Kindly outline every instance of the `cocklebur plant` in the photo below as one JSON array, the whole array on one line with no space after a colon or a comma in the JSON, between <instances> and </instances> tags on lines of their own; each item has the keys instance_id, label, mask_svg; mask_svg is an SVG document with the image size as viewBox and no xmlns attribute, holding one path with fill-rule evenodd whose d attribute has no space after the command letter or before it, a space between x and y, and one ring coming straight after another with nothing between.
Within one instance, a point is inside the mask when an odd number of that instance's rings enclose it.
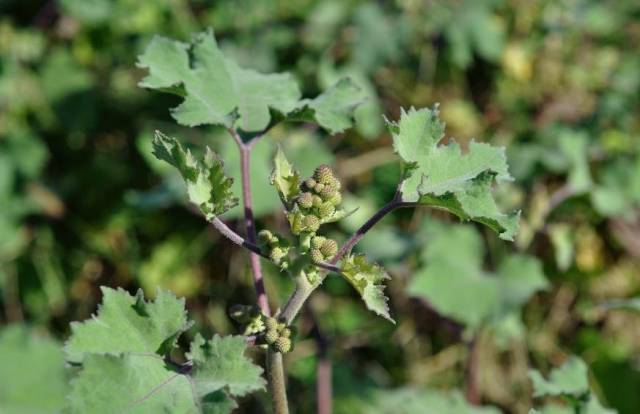
<instances>
[{"instance_id":1,"label":"cocklebur plant","mask_svg":"<svg viewBox=\"0 0 640 414\"><path fill-rule=\"evenodd\" d=\"M232 242L248 250L257 303L232 306L228 314L242 325L242 335L205 339L196 335L183 363L172 362L171 352L180 336L190 327L182 301L167 292L158 291L154 302L146 302L140 293L135 298L121 290L104 289L103 304L94 319L72 325L72 335L66 345L67 361L80 367L69 398L69 412L229 412L238 405L234 399L263 388L262 370L243 355L248 344L266 350L266 378L275 414L288 413L283 356L295 346L295 318L307 300L330 273L343 277L356 289L368 309L394 323L383 288L390 277L383 267L368 260L366 255L351 250L382 217L399 208L426 206L448 211L463 219L485 224L506 240L512 240L517 229L518 213L501 213L491 193L493 184L510 179L504 149L472 141L465 153L454 140L443 146L444 125L439 119L437 108L403 110L398 121L387 121L395 150L404 164L404 172L395 196L341 245L324 234L325 226L351 214L341 207L343 187L330 165L319 165L310 177L302 177L279 147L275 155L271 177L264 177L279 195L289 227L289 234L279 234L273 229L258 230L253 216L249 171L252 147L280 122L310 122L333 134L351 127L353 110L362 99L359 91L349 79L343 79L316 98L302 99L297 84L289 74L264 74L240 67L220 51L212 31L196 34L188 44L156 36L139 59L139 66L149 71L139 86L181 96L184 101L170 112L179 124L191 127L212 125L225 128L239 147L245 234L244 238L219 218L240 201L231 191L232 179L225 174L223 162L211 148L192 152L177 139L156 131L153 143L153 155L175 167L184 180L189 201L198 208L206 220ZM284 275L293 279L296 286L286 302L273 314L263 280L260 258L273 262ZM85 392L91 387L97 387L96 392Z\"/></svg>"}]
</instances>

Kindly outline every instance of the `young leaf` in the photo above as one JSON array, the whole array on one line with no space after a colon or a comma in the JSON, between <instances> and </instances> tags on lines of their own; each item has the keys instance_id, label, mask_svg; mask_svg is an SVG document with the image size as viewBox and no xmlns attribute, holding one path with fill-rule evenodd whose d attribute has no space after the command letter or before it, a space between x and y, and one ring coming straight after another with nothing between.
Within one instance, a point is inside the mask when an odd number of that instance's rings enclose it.
<instances>
[{"instance_id":1,"label":"young leaf","mask_svg":"<svg viewBox=\"0 0 640 414\"><path fill-rule=\"evenodd\" d=\"M517 230L519 213L505 214L500 211L491 193L491 188L494 181L511 180L506 161L504 148L491 146L487 144L471 141L467 153L463 154L458 144L453 140L447 145L438 145L444 136L444 123L439 120L437 108L431 109L411 109L406 113L403 109L399 123L386 121L393 136L395 150L408 165L407 171L400 189L403 201L415 202L449 211L464 220L472 220L485 224L497 232L502 239L512 240Z\"/></svg>"},{"instance_id":2,"label":"young leaf","mask_svg":"<svg viewBox=\"0 0 640 414\"><path fill-rule=\"evenodd\" d=\"M230 336L222 337L216 334L210 341L206 341L198 334L191 345L190 352L186 355L193 363L194 367L192 376L197 392L201 395L205 395L226 387L232 396L243 396L247 394L264 388L265 383L261 376L262 370L243 355L247 344L242 336Z\"/></svg>"},{"instance_id":3,"label":"young leaf","mask_svg":"<svg viewBox=\"0 0 640 414\"><path fill-rule=\"evenodd\" d=\"M236 126L246 132L255 132L265 130L271 121L271 110L286 114L295 109L300 97L300 92L294 79L288 74L262 74L252 70L240 68L237 64L224 56L218 46L212 30L194 35L191 44L187 44L156 36L152 41L143 55L139 57L138 67L149 69L149 74L139 85L147 88L164 90L169 88L184 87L184 102L172 110L172 114L178 123L189 126L207 124L222 125L228 128Z\"/></svg>"},{"instance_id":4,"label":"young leaf","mask_svg":"<svg viewBox=\"0 0 640 414\"><path fill-rule=\"evenodd\" d=\"M448 225L433 221L428 223L426 232L429 236L429 242L423 259L427 265L418 271L407 289L411 295L426 299L437 311L466 325L471 329L475 329L485 322L497 321L518 310L536 291L545 289L548 285L543 273L541 263L533 257L522 255L512 255L503 261L494 275L483 270L482 259L484 255L482 241L477 231L470 226L456 225Z\"/></svg>"},{"instance_id":5,"label":"young leaf","mask_svg":"<svg viewBox=\"0 0 640 414\"><path fill-rule=\"evenodd\" d=\"M65 351L70 362L81 362L89 354L114 354L126 352L147 353L164 353L170 349L179 335L190 327L184 307L184 299L179 299L169 292L158 290L155 301L147 302L143 299L141 290L135 298L122 289L114 290L103 286L103 300L97 314L91 319L82 323L76 322L71 323L72 335L65 345Z\"/></svg>"},{"instance_id":6,"label":"young leaf","mask_svg":"<svg viewBox=\"0 0 640 414\"><path fill-rule=\"evenodd\" d=\"M234 197L231 191L233 180L225 175L223 168L223 163L212 150L207 147L204 160L199 160L194 157L189 150L185 151L181 144L174 138L166 136L157 130L153 142L153 153L158 159L163 160L177 168L186 183L189 200L198 206L207 219L211 220L217 216L222 214L238 204L238 199Z\"/></svg>"},{"instance_id":7,"label":"young leaf","mask_svg":"<svg viewBox=\"0 0 640 414\"><path fill-rule=\"evenodd\" d=\"M172 111L172 115L181 125L194 126L208 124L219 125L229 128L237 128L248 134L258 134L266 130L275 123L282 120L312 121L333 134L349 128L352 124L353 109L362 101L359 89L350 79L342 79L327 91L314 99L300 99L301 93L293 77L287 73L263 74L253 70L241 68L232 60L225 56L218 47L213 31L209 30L194 36L189 44L156 36L138 60L138 66L149 70L149 75L140 82L141 87L175 93L184 97L184 101Z\"/></svg>"},{"instance_id":8,"label":"young leaf","mask_svg":"<svg viewBox=\"0 0 640 414\"><path fill-rule=\"evenodd\" d=\"M274 158L274 168L271 174L270 180L271 184L275 187L281 199L287 210L290 210L293 206L293 201L300 193L300 188L301 178L299 174L288 161L281 147L278 146L276 154Z\"/></svg>"},{"instance_id":9,"label":"young leaf","mask_svg":"<svg viewBox=\"0 0 640 414\"><path fill-rule=\"evenodd\" d=\"M385 318L395 324L389 313L388 300L384 293L384 282L391 278L382 267L375 263L368 263L365 255L357 254L355 255L350 255L343 260L341 266L341 273L358 292L364 301L368 309Z\"/></svg>"}]
</instances>

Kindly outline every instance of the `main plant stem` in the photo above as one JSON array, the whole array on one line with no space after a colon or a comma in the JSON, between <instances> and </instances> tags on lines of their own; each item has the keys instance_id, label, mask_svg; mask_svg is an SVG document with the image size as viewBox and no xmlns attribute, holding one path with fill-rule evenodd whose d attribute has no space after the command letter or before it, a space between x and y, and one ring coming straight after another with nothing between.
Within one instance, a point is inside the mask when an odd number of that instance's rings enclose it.
<instances>
[{"instance_id":1,"label":"main plant stem","mask_svg":"<svg viewBox=\"0 0 640 414\"><path fill-rule=\"evenodd\" d=\"M252 200L250 176L250 158L252 146L259 137L254 138L251 143L244 143L235 130L231 129L229 131L237 144L240 152L241 178L245 220L246 234L246 247L256 246L257 235L252 206ZM266 370L269 389L272 400L274 414L289 414L286 390L286 385L282 354L269 350L267 354ZM249 247L249 253L253 279L257 297L257 302L263 314L267 316L271 315L260 262L260 254ZM237 244L245 245L244 240L235 240Z\"/></svg>"},{"instance_id":2,"label":"main plant stem","mask_svg":"<svg viewBox=\"0 0 640 414\"><path fill-rule=\"evenodd\" d=\"M250 176L250 163L251 147L241 141L234 130L232 134L238 145L240 152L241 176L244 210L246 234L247 242L253 245L256 245L257 234L253 212ZM261 267L259 255L251 250L249 255L253 279L257 297L257 302L263 314L267 316L271 315Z\"/></svg>"}]
</instances>

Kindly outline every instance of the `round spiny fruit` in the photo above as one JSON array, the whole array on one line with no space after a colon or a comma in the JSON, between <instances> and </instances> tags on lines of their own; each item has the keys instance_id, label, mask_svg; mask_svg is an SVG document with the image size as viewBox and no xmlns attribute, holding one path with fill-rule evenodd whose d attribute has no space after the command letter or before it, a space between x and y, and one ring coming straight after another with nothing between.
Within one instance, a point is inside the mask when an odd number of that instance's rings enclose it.
<instances>
[{"instance_id":1,"label":"round spiny fruit","mask_svg":"<svg viewBox=\"0 0 640 414\"><path fill-rule=\"evenodd\" d=\"M321 197L325 199L329 199L334 196L337 192L336 188L333 186L329 185L325 185L325 186L320 193L319 193Z\"/></svg>"},{"instance_id":2,"label":"round spiny fruit","mask_svg":"<svg viewBox=\"0 0 640 414\"><path fill-rule=\"evenodd\" d=\"M304 184L309 190L315 187L316 183L316 182L313 178L309 178L305 180Z\"/></svg>"},{"instance_id":3,"label":"round spiny fruit","mask_svg":"<svg viewBox=\"0 0 640 414\"><path fill-rule=\"evenodd\" d=\"M264 322L265 326L269 332L270 331L272 330L274 331L276 330L278 323L276 319L272 317L267 317Z\"/></svg>"},{"instance_id":4,"label":"round spiny fruit","mask_svg":"<svg viewBox=\"0 0 640 414\"><path fill-rule=\"evenodd\" d=\"M319 194L324 190L325 186L325 184L321 183L317 183L314 188L315 192Z\"/></svg>"},{"instance_id":5,"label":"round spiny fruit","mask_svg":"<svg viewBox=\"0 0 640 414\"><path fill-rule=\"evenodd\" d=\"M275 342L274 344L273 344L277 352L284 353L288 353L291 349L291 344L292 344L290 339L285 337L279 337Z\"/></svg>"},{"instance_id":6,"label":"round spiny fruit","mask_svg":"<svg viewBox=\"0 0 640 414\"><path fill-rule=\"evenodd\" d=\"M267 330L267 331L264 335L264 339L267 344L272 344L276 342L279 338L279 333L275 330Z\"/></svg>"},{"instance_id":7,"label":"round spiny fruit","mask_svg":"<svg viewBox=\"0 0 640 414\"><path fill-rule=\"evenodd\" d=\"M316 263L320 263L324 261L324 256L320 250L315 248L310 250L310 253L312 261Z\"/></svg>"},{"instance_id":8,"label":"round spiny fruit","mask_svg":"<svg viewBox=\"0 0 640 414\"><path fill-rule=\"evenodd\" d=\"M321 197L317 195L314 195L313 198L313 207L319 208L322 205L323 201Z\"/></svg>"},{"instance_id":9,"label":"round spiny fruit","mask_svg":"<svg viewBox=\"0 0 640 414\"><path fill-rule=\"evenodd\" d=\"M326 202L321 205L318 210L320 217L325 218L329 218L334 214L335 210L335 208L333 204L329 202Z\"/></svg>"},{"instance_id":10,"label":"round spiny fruit","mask_svg":"<svg viewBox=\"0 0 640 414\"><path fill-rule=\"evenodd\" d=\"M314 232L318 230L320 225L320 221L319 221L318 217L317 217L313 215L308 215L304 217L303 222L304 227L306 231Z\"/></svg>"},{"instance_id":11,"label":"round spiny fruit","mask_svg":"<svg viewBox=\"0 0 640 414\"><path fill-rule=\"evenodd\" d=\"M299 197L297 201L300 207L307 209L312 207L313 205L313 195L309 192L303 192Z\"/></svg>"},{"instance_id":12,"label":"round spiny fruit","mask_svg":"<svg viewBox=\"0 0 640 414\"><path fill-rule=\"evenodd\" d=\"M291 224L291 229L293 233L297 235L301 233L303 229L303 216L301 213L297 212L293 217Z\"/></svg>"},{"instance_id":13,"label":"round spiny fruit","mask_svg":"<svg viewBox=\"0 0 640 414\"><path fill-rule=\"evenodd\" d=\"M315 172L314 173L314 177L318 182L323 183L327 183L334 179L333 174L333 172L329 166L323 164L316 168Z\"/></svg>"},{"instance_id":14,"label":"round spiny fruit","mask_svg":"<svg viewBox=\"0 0 640 414\"><path fill-rule=\"evenodd\" d=\"M331 239L327 239L323 244L320 249L320 252L326 257L332 257L337 253L338 247L336 241Z\"/></svg>"},{"instance_id":15,"label":"round spiny fruit","mask_svg":"<svg viewBox=\"0 0 640 414\"><path fill-rule=\"evenodd\" d=\"M286 338L290 338L292 334L292 333L291 329L287 328L285 328L281 331L280 336Z\"/></svg>"},{"instance_id":16,"label":"round spiny fruit","mask_svg":"<svg viewBox=\"0 0 640 414\"><path fill-rule=\"evenodd\" d=\"M316 236L311 239L311 244L314 248L318 249L322 246L326 239L325 237L320 236Z\"/></svg>"}]
</instances>

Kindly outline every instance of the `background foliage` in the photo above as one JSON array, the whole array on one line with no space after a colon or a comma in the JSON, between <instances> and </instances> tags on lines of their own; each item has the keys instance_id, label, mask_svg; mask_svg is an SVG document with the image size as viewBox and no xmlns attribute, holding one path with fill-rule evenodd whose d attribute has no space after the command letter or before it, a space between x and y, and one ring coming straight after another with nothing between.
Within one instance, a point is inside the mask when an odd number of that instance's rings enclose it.
<instances>
[{"instance_id":1,"label":"background foliage","mask_svg":"<svg viewBox=\"0 0 640 414\"><path fill-rule=\"evenodd\" d=\"M0 389L2 412L53 412L63 405L68 375L58 343L70 335L69 321L87 319L101 300L100 285L143 291L152 298L159 286L185 298L196 327L179 339L189 344L196 329L209 335L239 333L226 315L230 304L252 302L253 294L245 253L232 246L187 207L180 175L151 156L152 130L159 128L220 152L230 175L239 177L239 162L232 140L217 128L187 129L174 125L166 108L178 106L180 99L136 87L145 72L134 64L155 33L187 41L190 33L213 27L221 48L243 66L265 71L291 71L306 96L314 96L347 74L369 99L356 111L357 127L333 138L314 128L277 127L254 149L252 178L259 225L286 230L276 193L267 184L276 143L283 145L288 156L305 177L321 162L333 164L350 193L344 204L360 207L357 213L332 228L332 236L342 240L393 195L401 172L381 115L398 120L401 108L439 105L441 116L447 123L447 134L467 148L472 137L506 147L514 181L495 197L510 210L522 209L521 229L514 243L503 242L494 233L427 209L398 211L369 233L357 248L385 266L392 277L386 290L396 326L369 313L349 285L340 278L328 278L300 321L300 341L288 358L292 404L300 412L312 411L319 344L328 343L328 356L333 362L335 412L416 412L427 405L437 412L495 412L526 413L533 404L545 412L563 412L553 376L533 401L529 369L555 373L572 354L582 357L589 369L573 374L586 381L601 403L622 413L640 413L640 319L637 302L627 301L640 293L640 6L637 1L467 0L446 1L176 0L1 0L0 5L0 294ZM291 287L274 267L267 266L267 290L281 302ZM264 393L241 400L240 411L260 412L268 401ZM467 408L458 390L466 390L467 398L496 408ZM237 206L223 217L234 225L241 209Z\"/></svg>"}]
</instances>

